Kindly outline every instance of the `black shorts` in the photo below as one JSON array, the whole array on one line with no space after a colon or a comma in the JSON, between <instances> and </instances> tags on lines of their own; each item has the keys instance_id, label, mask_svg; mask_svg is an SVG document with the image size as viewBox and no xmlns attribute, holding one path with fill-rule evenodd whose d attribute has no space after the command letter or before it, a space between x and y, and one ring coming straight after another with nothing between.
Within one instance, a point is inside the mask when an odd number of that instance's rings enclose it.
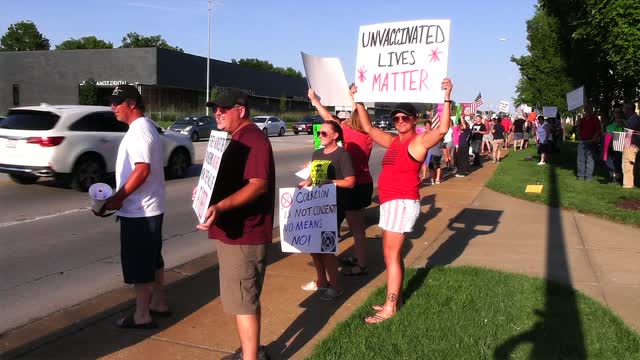
<instances>
[{"instance_id":1,"label":"black shorts","mask_svg":"<svg viewBox=\"0 0 640 360\"><path fill-rule=\"evenodd\" d=\"M121 260L124 282L128 284L137 284L150 283L155 280L155 272L164 267L164 263L161 252L162 248L162 232L163 214L154 216L137 218L117 217L120 224L121 234L120 238L121 242Z\"/></svg>"},{"instance_id":2,"label":"black shorts","mask_svg":"<svg viewBox=\"0 0 640 360\"><path fill-rule=\"evenodd\" d=\"M346 200L344 208L346 211L359 210L367 207L371 204L371 200L373 191L373 183L365 183L361 184L356 184L354 188L350 190Z\"/></svg>"},{"instance_id":3,"label":"black shorts","mask_svg":"<svg viewBox=\"0 0 640 360\"><path fill-rule=\"evenodd\" d=\"M544 143L538 143L537 148L537 153L539 154L548 153L549 151L549 143L548 141Z\"/></svg>"},{"instance_id":4,"label":"black shorts","mask_svg":"<svg viewBox=\"0 0 640 360\"><path fill-rule=\"evenodd\" d=\"M430 157L430 161L428 165L429 169L435 170L436 169L440 168L442 156L437 156L433 155Z\"/></svg>"}]
</instances>

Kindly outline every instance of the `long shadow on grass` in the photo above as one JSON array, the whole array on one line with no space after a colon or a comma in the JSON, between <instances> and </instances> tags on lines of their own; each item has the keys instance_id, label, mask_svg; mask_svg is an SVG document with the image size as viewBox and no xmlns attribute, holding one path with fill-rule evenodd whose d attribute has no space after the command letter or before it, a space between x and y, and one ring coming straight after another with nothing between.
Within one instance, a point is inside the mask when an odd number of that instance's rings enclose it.
<instances>
[{"instance_id":1,"label":"long shadow on grass","mask_svg":"<svg viewBox=\"0 0 640 360\"><path fill-rule=\"evenodd\" d=\"M509 339L494 351L494 359L509 359L518 346L530 343L533 347L529 359L585 359L586 355L583 333L575 291L566 285L570 284L570 276L560 208L560 196L555 165L551 166L549 174L548 191L549 201L551 205L548 210L547 223L547 260L546 275L547 279L556 279L559 283L547 281L545 291L545 310L533 310L539 318L531 328Z\"/></svg>"}]
</instances>

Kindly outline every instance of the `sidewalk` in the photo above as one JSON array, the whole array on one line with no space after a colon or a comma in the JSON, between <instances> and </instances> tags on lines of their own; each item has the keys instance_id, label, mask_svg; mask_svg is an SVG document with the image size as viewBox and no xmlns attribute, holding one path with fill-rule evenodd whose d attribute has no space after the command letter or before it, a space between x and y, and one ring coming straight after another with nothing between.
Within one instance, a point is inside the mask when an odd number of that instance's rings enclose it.
<instances>
[{"instance_id":1,"label":"sidewalk","mask_svg":"<svg viewBox=\"0 0 640 360\"><path fill-rule=\"evenodd\" d=\"M635 329L640 330L640 254L639 229L508 197L484 188L484 184L492 176L495 165L486 162L484 166L465 178L451 178L439 185L426 187L421 190L423 212L404 249L406 266L445 265L475 265L544 277L571 284L613 310ZM92 303L65 311L2 338L2 351L10 351L19 334L23 339L46 333L46 325L54 327L58 321L80 321L86 317L93 320L84 328L41 346L23 355L18 359L216 359L236 350L238 343L233 317L223 314L219 297L218 274L214 255L167 272L168 279L175 282L169 287L169 298L174 314L171 319L157 319L160 328L153 331L116 329L114 322L130 310L121 304L132 297L129 289L96 298ZM376 288L385 282L384 264L382 258L380 232L376 224L378 210L376 205L367 212L367 229L370 270L370 276L342 277L345 294L332 303L319 300L319 295L301 291L299 286L315 276L309 255L289 255L280 253L277 237L271 247L263 296L262 342L267 345L273 359L287 358L301 359L310 354L315 345L354 310ZM340 244L341 252L350 247L353 241L349 238ZM112 309L105 316L95 309Z\"/></svg>"}]
</instances>

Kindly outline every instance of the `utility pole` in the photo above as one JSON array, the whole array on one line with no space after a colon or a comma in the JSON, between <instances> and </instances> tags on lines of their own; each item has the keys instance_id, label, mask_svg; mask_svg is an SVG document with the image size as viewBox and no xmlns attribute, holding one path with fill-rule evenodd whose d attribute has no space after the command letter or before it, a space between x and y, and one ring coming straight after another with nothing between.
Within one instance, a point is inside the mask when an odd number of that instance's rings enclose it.
<instances>
[{"instance_id":1,"label":"utility pole","mask_svg":"<svg viewBox=\"0 0 640 360\"><path fill-rule=\"evenodd\" d=\"M208 51L206 69L206 102L210 102L210 74L211 42L211 18L212 0L208 0ZM209 107L205 105L206 111L206 115L209 116Z\"/></svg>"}]
</instances>

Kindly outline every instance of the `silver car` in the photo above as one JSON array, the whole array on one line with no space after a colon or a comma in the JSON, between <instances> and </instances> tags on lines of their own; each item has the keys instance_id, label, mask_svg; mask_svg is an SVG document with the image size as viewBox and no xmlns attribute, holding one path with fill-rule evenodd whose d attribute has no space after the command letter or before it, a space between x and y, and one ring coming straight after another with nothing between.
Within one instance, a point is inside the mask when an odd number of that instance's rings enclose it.
<instances>
[{"instance_id":1,"label":"silver car","mask_svg":"<svg viewBox=\"0 0 640 360\"><path fill-rule=\"evenodd\" d=\"M177 120L167 128L167 130L180 133L189 137L194 143L202 139L208 139L212 130L217 131L217 124L214 118L210 116L187 116Z\"/></svg>"},{"instance_id":2,"label":"silver car","mask_svg":"<svg viewBox=\"0 0 640 360\"><path fill-rule=\"evenodd\" d=\"M286 130L286 126L285 122L278 118L273 116L256 116L251 119L264 133L266 136L273 135L283 136Z\"/></svg>"}]
</instances>

